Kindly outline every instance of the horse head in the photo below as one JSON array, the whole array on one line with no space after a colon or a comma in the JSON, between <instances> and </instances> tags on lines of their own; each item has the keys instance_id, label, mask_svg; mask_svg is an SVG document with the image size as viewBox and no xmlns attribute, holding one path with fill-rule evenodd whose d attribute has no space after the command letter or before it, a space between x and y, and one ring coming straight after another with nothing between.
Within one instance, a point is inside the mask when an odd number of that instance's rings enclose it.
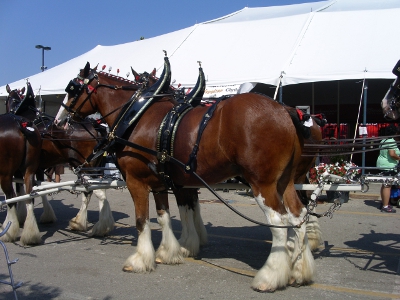
<instances>
[{"instance_id":1,"label":"horse head","mask_svg":"<svg viewBox=\"0 0 400 300\"><path fill-rule=\"evenodd\" d=\"M87 62L84 68L80 70L79 74L73 79L69 82L65 90L66 94L67 93L59 110L54 121L56 125L60 126L64 126L66 122L68 117L77 117L82 120L88 115L96 112L96 108L94 107L90 98L91 98L92 93L96 91L96 88L99 84L98 75L96 68L92 69L90 68L90 64L91 63ZM87 109L84 104L88 101L91 103L91 107ZM85 99L83 101L79 101L81 97Z\"/></svg>"},{"instance_id":2,"label":"horse head","mask_svg":"<svg viewBox=\"0 0 400 300\"><path fill-rule=\"evenodd\" d=\"M25 87L24 87L20 90L17 89L11 90L10 86L7 83L6 89L8 93L8 95L5 101L6 108L6 112L10 112L14 114L20 105L23 100L24 97Z\"/></svg>"},{"instance_id":3,"label":"horse head","mask_svg":"<svg viewBox=\"0 0 400 300\"><path fill-rule=\"evenodd\" d=\"M151 86L155 84L157 80L156 75L156 69L155 67L151 73L146 72L146 71L140 74L138 73L131 67L132 74L134 75L135 81L135 82L139 84L143 84L147 86Z\"/></svg>"},{"instance_id":4,"label":"horse head","mask_svg":"<svg viewBox=\"0 0 400 300\"><path fill-rule=\"evenodd\" d=\"M171 71L168 58L165 55L164 62L164 69L159 79L153 84L149 86L146 84L139 84L129 81L129 85L123 85L127 80L120 77L106 74L102 72L98 73L95 69L91 69L89 63L86 64L85 68L81 70L77 77L71 80L65 89L67 95L56 117L55 122L58 126L62 126L67 122L68 118L71 118L83 120L85 117L98 111L103 115L113 120L114 116L109 117L126 103L131 97L134 92L139 92L143 97L147 97L164 93L170 88ZM98 100L102 98L102 112L98 107ZM115 101L119 101L121 107L115 108L116 104ZM139 75L132 69L134 76ZM121 97L116 97L117 91ZM153 72L148 75L150 79ZM100 91L97 90L101 87Z\"/></svg>"},{"instance_id":5,"label":"horse head","mask_svg":"<svg viewBox=\"0 0 400 300\"><path fill-rule=\"evenodd\" d=\"M34 119L36 116L36 111L37 111L34 92L29 82L27 82L26 94L24 86L21 90L12 90L7 84L6 89L9 94L6 99L6 111L18 115L23 116L29 119Z\"/></svg>"},{"instance_id":6,"label":"horse head","mask_svg":"<svg viewBox=\"0 0 400 300\"><path fill-rule=\"evenodd\" d=\"M384 115L385 118L395 120L399 118L400 114L399 115L400 109L400 100L399 102L400 96L400 60L399 60L393 69L393 74L397 76L397 77L391 85L381 103L381 105Z\"/></svg>"}]
</instances>

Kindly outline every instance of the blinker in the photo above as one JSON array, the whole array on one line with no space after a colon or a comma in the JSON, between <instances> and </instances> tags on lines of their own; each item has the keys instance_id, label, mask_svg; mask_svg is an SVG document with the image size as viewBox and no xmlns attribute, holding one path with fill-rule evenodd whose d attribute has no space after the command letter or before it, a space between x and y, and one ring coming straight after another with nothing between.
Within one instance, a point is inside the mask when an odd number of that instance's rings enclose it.
<instances>
[{"instance_id":1,"label":"blinker","mask_svg":"<svg viewBox=\"0 0 400 300\"><path fill-rule=\"evenodd\" d=\"M392 71L392 73L398 77L400 77L400 59L395 66Z\"/></svg>"},{"instance_id":2,"label":"blinker","mask_svg":"<svg viewBox=\"0 0 400 300\"><path fill-rule=\"evenodd\" d=\"M67 86L65 90L65 92L66 92L72 96L76 96L79 91L81 84L75 81L71 80Z\"/></svg>"}]
</instances>

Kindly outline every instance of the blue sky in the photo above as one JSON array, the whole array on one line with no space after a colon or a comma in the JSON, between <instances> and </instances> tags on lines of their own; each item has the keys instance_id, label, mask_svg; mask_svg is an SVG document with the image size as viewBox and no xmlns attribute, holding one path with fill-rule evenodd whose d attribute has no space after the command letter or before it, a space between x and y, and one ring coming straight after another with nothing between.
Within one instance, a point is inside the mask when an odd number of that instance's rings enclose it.
<instances>
[{"instance_id":1,"label":"blue sky","mask_svg":"<svg viewBox=\"0 0 400 300\"><path fill-rule=\"evenodd\" d=\"M195 24L221 17L247 7L259 7L295 4L309 2L317 2L317 0L206 0L199 1L191 0L148 1L124 0L105 1L101 0L93 1L70 0L66 1L44 0L0 0L0 35L2 39L0 50L0 86L22 79L41 72L42 56L42 51L34 47L39 44L51 47L51 51L45 51L45 65L49 68L56 66L88 51L98 45L112 45L130 42L137 40L142 36L148 38L185 28Z\"/></svg>"}]
</instances>

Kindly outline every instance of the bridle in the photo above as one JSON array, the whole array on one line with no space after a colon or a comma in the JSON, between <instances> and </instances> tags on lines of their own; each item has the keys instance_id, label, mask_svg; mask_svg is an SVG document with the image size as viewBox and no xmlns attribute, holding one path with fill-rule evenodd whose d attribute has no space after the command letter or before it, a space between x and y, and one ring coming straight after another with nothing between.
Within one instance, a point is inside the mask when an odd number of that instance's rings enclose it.
<instances>
[{"instance_id":1,"label":"bridle","mask_svg":"<svg viewBox=\"0 0 400 300\"><path fill-rule=\"evenodd\" d=\"M390 115L394 115L396 119L398 117L398 113L400 110L400 100L399 102L400 94L400 60L399 60L392 70L392 72L397 78L390 86L390 87L384 98L384 100L386 100L387 107L384 111L384 118L387 119L394 119L389 116Z\"/></svg>"},{"instance_id":2,"label":"bridle","mask_svg":"<svg viewBox=\"0 0 400 300\"><path fill-rule=\"evenodd\" d=\"M97 72L92 69L90 69L88 77L84 78L78 74L78 76L70 81L65 90L69 96L73 97L73 98L69 106L68 106L63 103L61 105L67 110L71 117L75 116L84 121L84 118L79 113L84 104L89 101L93 109L95 108L91 100L91 95L96 92L97 89L100 85ZM78 100L85 91L87 94L87 96L81 104L81 105L74 110L74 108ZM97 84L94 88L91 84L93 80L97 80Z\"/></svg>"},{"instance_id":3,"label":"bridle","mask_svg":"<svg viewBox=\"0 0 400 300\"><path fill-rule=\"evenodd\" d=\"M393 115L396 115L400 110L400 77L398 77L390 86L390 87L385 96L384 100L386 101L387 105L386 109L384 109L384 118L388 120L392 120L393 119Z\"/></svg>"},{"instance_id":4,"label":"bridle","mask_svg":"<svg viewBox=\"0 0 400 300\"><path fill-rule=\"evenodd\" d=\"M79 75L75 78L70 81L65 90L69 96L73 98L69 106L62 103L61 105L68 111L69 115L67 118L68 120L74 117L84 120L85 118L78 113L88 100L95 111L95 106L92 102L91 97L93 93L97 94L97 90L101 87L104 87L115 90L120 90L141 91L148 86L149 79L147 75L141 76L140 81L137 81L137 83L124 86L116 85L101 84L99 78L97 71L94 69L89 69L89 75L85 78ZM78 100L85 91L87 95L86 97L79 106L75 110L74 108ZM124 104L108 114L109 115L120 109ZM93 87L91 84L95 79L97 82L96 86ZM103 118L107 116L103 116Z\"/></svg>"},{"instance_id":5,"label":"bridle","mask_svg":"<svg viewBox=\"0 0 400 300\"><path fill-rule=\"evenodd\" d=\"M9 112L13 113L17 110L19 106L17 105L11 105L14 104L19 104L22 102L23 98L23 94L21 94L20 95L19 90L14 90L10 92L5 101L6 108L8 105Z\"/></svg>"},{"instance_id":6,"label":"bridle","mask_svg":"<svg viewBox=\"0 0 400 300\"><path fill-rule=\"evenodd\" d=\"M388 93L389 96L390 94L390 98L388 98L388 101L390 101L390 106L395 105L396 108L400 106L400 104L396 104L398 101L400 97L400 80L398 77L390 86Z\"/></svg>"}]
</instances>

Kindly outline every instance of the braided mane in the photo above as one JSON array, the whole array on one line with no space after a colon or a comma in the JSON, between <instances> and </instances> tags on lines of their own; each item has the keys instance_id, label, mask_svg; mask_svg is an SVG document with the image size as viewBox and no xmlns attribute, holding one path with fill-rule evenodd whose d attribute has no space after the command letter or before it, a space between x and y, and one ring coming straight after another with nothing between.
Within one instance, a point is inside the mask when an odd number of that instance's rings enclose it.
<instances>
[{"instance_id":1,"label":"braided mane","mask_svg":"<svg viewBox=\"0 0 400 300\"><path fill-rule=\"evenodd\" d=\"M99 71L98 73L110 78L117 80L126 82L127 83L136 85L137 83L135 81L129 80L123 77L111 74L103 71Z\"/></svg>"}]
</instances>

